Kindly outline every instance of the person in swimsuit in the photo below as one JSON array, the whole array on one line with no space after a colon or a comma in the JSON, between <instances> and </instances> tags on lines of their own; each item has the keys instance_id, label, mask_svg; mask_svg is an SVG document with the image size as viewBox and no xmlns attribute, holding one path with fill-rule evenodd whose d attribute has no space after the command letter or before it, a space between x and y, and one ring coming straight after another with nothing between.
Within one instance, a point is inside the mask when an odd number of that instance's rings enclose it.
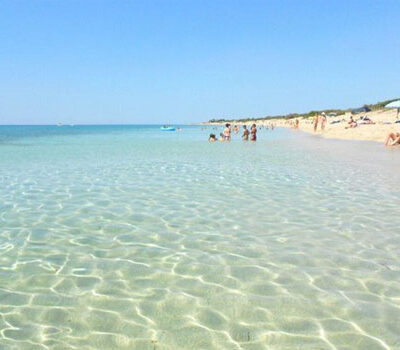
<instances>
[{"instance_id":1,"label":"person in swimsuit","mask_svg":"<svg viewBox=\"0 0 400 350\"><path fill-rule=\"evenodd\" d=\"M386 146L390 146L399 145L400 143L400 133L389 133L386 138L384 145Z\"/></svg>"},{"instance_id":2,"label":"person in swimsuit","mask_svg":"<svg viewBox=\"0 0 400 350\"><path fill-rule=\"evenodd\" d=\"M248 141L249 139L249 130L248 130L246 125L243 125L243 131L242 140L244 141Z\"/></svg>"},{"instance_id":3,"label":"person in swimsuit","mask_svg":"<svg viewBox=\"0 0 400 350\"><path fill-rule=\"evenodd\" d=\"M313 127L315 133L317 130L319 117L318 114L314 116L313 123Z\"/></svg>"},{"instance_id":4,"label":"person in swimsuit","mask_svg":"<svg viewBox=\"0 0 400 350\"><path fill-rule=\"evenodd\" d=\"M323 112L320 118L321 131L324 131L325 130L326 120L326 116L324 112Z\"/></svg>"},{"instance_id":5,"label":"person in swimsuit","mask_svg":"<svg viewBox=\"0 0 400 350\"><path fill-rule=\"evenodd\" d=\"M208 141L211 142L216 142L217 140L215 134L211 133L209 136L209 137Z\"/></svg>"},{"instance_id":6,"label":"person in swimsuit","mask_svg":"<svg viewBox=\"0 0 400 350\"><path fill-rule=\"evenodd\" d=\"M235 134L238 134L239 130L239 127L236 125L235 125L233 130Z\"/></svg>"},{"instance_id":7,"label":"person in swimsuit","mask_svg":"<svg viewBox=\"0 0 400 350\"><path fill-rule=\"evenodd\" d=\"M350 119L348 123L348 126L345 127L345 129L358 127L356 126L358 125L356 121L355 122L352 116L350 116Z\"/></svg>"},{"instance_id":8,"label":"person in swimsuit","mask_svg":"<svg viewBox=\"0 0 400 350\"><path fill-rule=\"evenodd\" d=\"M254 123L251 127L250 134L250 141L256 141L257 137L256 135L257 131L256 123L255 125Z\"/></svg>"},{"instance_id":9,"label":"person in swimsuit","mask_svg":"<svg viewBox=\"0 0 400 350\"><path fill-rule=\"evenodd\" d=\"M224 142L225 140L224 134L221 132L218 140L220 142Z\"/></svg>"},{"instance_id":10,"label":"person in swimsuit","mask_svg":"<svg viewBox=\"0 0 400 350\"><path fill-rule=\"evenodd\" d=\"M224 140L226 141L230 141L231 137L231 132L230 125L228 122L226 125L225 123L225 128L223 132Z\"/></svg>"}]
</instances>

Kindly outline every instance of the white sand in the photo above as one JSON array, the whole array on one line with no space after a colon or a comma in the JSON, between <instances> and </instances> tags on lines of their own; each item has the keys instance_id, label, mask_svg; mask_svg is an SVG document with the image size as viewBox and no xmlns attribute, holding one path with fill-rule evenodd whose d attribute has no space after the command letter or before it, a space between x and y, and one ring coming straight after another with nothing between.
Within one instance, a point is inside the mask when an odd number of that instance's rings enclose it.
<instances>
[{"instance_id":1,"label":"white sand","mask_svg":"<svg viewBox=\"0 0 400 350\"><path fill-rule=\"evenodd\" d=\"M397 110L394 109L390 110L382 110L365 113L363 113L353 116L354 120L356 120L361 116L367 115L376 124L360 124L355 128L345 129L351 114L349 113L336 117L328 117L324 131L321 131L319 124L316 133L324 137L329 138L341 139L364 140L383 142L389 132L400 132L400 123L395 123L396 119ZM299 118L299 130L311 133L314 133L313 128L312 119L308 120ZM283 119L277 119L272 122L277 126L292 128L293 126ZM264 125L270 124L270 121L256 121L257 124ZM329 124L332 120L340 120L345 119L338 124ZM295 121L292 118L292 123ZM384 124L388 122L391 124Z\"/></svg>"}]
</instances>

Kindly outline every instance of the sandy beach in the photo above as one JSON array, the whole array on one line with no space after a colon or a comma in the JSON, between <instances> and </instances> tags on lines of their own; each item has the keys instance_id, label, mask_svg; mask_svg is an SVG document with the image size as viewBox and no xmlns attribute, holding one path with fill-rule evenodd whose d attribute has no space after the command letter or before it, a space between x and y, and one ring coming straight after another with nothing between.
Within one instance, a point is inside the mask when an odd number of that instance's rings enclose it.
<instances>
[{"instance_id":1,"label":"sandy beach","mask_svg":"<svg viewBox=\"0 0 400 350\"><path fill-rule=\"evenodd\" d=\"M343 115L332 117L328 117L324 131L321 130L320 125L315 133L323 137L328 138L340 139L361 140L384 142L386 135L390 132L400 132L400 123L395 123L397 119L396 118L397 111L394 109L390 110L382 110L363 113L353 116L356 121L359 117L367 115L375 124L362 124L358 123L358 127L345 129L352 113L349 112ZM311 133L314 133L313 128L312 119L307 120L299 118L299 130ZM283 118L274 120L275 125L280 127L293 128L293 125ZM268 121L259 120L255 123L265 126L271 123ZM332 121L336 121L340 119L339 123L330 124Z\"/></svg>"},{"instance_id":2,"label":"sandy beach","mask_svg":"<svg viewBox=\"0 0 400 350\"><path fill-rule=\"evenodd\" d=\"M353 115L354 120L359 122L356 128L346 128L352 115L349 111L344 114L332 117L327 117L325 130L321 130L321 126L319 122L316 133L313 129L313 122L312 118L308 119L298 118L289 119L281 118L271 119L267 120L261 119L245 123L241 122L229 121L232 125L238 124L238 125L255 123L259 126L269 126L273 124L277 127L281 127L293 129L295 120L299 119L299 130L309 133L319 135L325 138L334 139L356 140L365 141L373 141L383 143L389 132L400 133L400 122L396 123L400 118L400 113L398 119L396 109L382 109ZM357 120L365 115L375 124L362 124ZM222 125L226 122L205 122L200 125Z\"/></svg>"}]
</instances>

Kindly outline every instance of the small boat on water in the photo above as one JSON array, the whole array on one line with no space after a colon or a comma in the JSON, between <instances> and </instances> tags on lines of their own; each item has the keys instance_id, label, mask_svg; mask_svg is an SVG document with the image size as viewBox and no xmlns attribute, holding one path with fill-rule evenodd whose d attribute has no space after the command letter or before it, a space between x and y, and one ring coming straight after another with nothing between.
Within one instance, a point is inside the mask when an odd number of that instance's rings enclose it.
<instances>
[{"instance_id":1,"label":"small boat on water","mask_svg":"<svg viewBox=\"0 0 400 350\"><path fill-rule=\"evenodd\" d=\"M160 130L163 131L175 131L176 129L175 127L171 126L169 126L165 125L161 127Z\"/></svg>"}]
</instances>

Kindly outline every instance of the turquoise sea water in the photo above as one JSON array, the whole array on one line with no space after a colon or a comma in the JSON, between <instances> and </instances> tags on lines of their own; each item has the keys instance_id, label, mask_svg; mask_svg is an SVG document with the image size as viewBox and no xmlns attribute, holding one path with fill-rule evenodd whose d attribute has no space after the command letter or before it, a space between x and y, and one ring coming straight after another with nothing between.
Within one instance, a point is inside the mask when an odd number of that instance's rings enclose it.
<instances>
[{"instance_id":1,"label":"turquoise sea water","mask_svg":"<svg viewBox=\"0 0 400 350\"><path fill-rule=\"evenodd\" d=\"M67 126L3 127L0 134L0 349L81 349L177 350L181 349L368 350L400 350L400 149L387 150L375 143L326 140L287 130L260 131L258 143L241 143L237 137L229 144L210 144L206 141L211 129L184 127L181 133L162 133L157 126Z\"/></svg>"}]
</instances>

